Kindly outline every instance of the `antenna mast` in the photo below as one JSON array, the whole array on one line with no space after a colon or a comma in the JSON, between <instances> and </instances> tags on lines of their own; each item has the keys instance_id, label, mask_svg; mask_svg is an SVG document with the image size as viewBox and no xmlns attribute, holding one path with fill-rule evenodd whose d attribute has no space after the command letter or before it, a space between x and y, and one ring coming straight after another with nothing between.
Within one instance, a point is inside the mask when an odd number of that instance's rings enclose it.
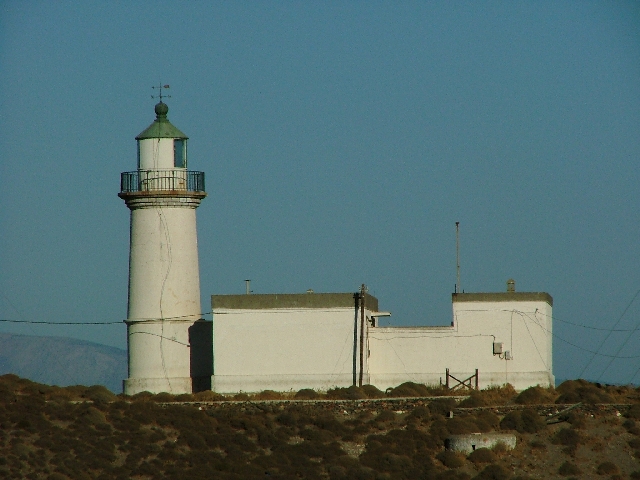
<instances>
[{"instance_id":1,"label":"antenna mast","mask_svg":"<svg viewBox=\"0 0 640 480\"><path fill-rule=\"evenodd\" d=\"M460 268L459 245L459 225L459 221L455 222L456 226L456 274L457 272L456 280L456 284L455 293L456 293L460 292Z\"/></svg>"}]
</instances>

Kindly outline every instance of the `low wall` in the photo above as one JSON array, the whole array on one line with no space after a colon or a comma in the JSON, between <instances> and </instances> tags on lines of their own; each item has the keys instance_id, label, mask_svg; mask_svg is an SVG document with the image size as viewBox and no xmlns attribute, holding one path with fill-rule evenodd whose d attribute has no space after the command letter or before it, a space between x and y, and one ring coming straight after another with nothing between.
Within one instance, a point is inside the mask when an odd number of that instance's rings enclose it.
<instances>
[{"instance_id":1,"label":"low wall","mask_svg":"<svg viewBox=\"0 0 640 480\"><path fill-rule=\"evenodd\" d=\"M516 446L516 437L514 434L502 433L474 433L462 435L452 435L445 440L445 448L451 450L467 454L479 448L491 448L500 443L504 444L508 448L513 450Z\"/></svg>"}]
</instances>

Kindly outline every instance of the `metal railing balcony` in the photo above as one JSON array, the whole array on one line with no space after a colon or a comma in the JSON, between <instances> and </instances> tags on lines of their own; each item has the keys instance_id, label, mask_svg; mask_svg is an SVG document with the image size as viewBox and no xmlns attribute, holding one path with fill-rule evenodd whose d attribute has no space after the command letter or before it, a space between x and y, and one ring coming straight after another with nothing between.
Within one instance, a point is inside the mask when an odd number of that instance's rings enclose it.
<instances>
[{"instance_id":1,"label":"metal railing balcony","mask_svg":"<svg viewBox=\"0 0 640 480\"><path fill-rule=\"evenodd\" d=\"M121 173L121 193L151 192L162 191L203 192L205 192L205 181L204 172L170 169L155 169L153 170L140 170Z\"/></svg>"}]
</instances>

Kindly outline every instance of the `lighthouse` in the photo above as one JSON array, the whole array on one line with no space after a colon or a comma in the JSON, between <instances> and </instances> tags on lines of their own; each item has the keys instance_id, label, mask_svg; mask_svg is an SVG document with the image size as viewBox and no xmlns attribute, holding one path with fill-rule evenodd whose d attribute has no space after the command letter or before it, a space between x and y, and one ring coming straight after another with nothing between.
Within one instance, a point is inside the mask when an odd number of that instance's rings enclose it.
<instances>
[{"instance_id":1,"label":"lighthouse","mask_svg":"<svg viewBox=\"0 0 640 480\"><path fill-rule=\"evenodd\" d=\"M131 395L145 391L153 392L191 393L198 380L191 347L193 332L202 330L199 326L203 323L200 296L196 219L196 209L205 196L204 173L188 170L187 136L168 121L168 107L162 100L162 94L155 108L156 120L137 137L137 170L121 173L121 186L119 196L130 210L130 247L127 325L128 357L128 378L124 380L124 394Z\"/></svg>"}]
</instances>

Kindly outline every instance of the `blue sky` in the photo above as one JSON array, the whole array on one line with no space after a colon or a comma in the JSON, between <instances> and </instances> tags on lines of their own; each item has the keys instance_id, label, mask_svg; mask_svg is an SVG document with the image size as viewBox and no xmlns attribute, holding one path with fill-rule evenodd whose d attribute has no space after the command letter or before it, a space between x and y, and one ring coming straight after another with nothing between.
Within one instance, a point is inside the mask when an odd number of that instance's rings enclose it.
<instances>
[{"instance_id":1,"label":"blue sky","mask_svg":"<svg viewBox=\"0 0 640 480\"><path fill-rule=\"evenodd\" d=\"M154 120L151 85L170 84L169 119L189 136L189 169L206 171L208 197L197 210L203 311L209 311L209 294L244 293L244 279L250 278L255 293L354 291L365 282L396 325L437 325L451 322L451 294L456 280L455 221L461 222L461 287L468 292L504 290L507 278L515 278L518 291L548 291L554 298L554 368L557 379L583 377L610 382L640 382L640 358L613 358L639 355L640 285L640 168L640 3L631 2L33 2L0 1L0 149L0 319L55 322L118 322L126 317L129 215L118 195L120 173L136 168L135 136ZM67 326L0 323L0 332L70 336L126 348L125 326Z\"/></svg>"}]
</instances>

